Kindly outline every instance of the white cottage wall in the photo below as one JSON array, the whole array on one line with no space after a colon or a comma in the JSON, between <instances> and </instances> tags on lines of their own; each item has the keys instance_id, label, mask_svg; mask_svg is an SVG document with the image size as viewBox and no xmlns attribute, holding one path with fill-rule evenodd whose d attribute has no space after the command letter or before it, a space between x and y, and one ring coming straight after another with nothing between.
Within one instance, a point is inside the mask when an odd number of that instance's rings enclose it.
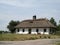
<instances>
[{"instance_id":1,"label":"white cottage wall","mask_svg":"<svg viewBox=\"0 0 60 45\"><path fill-rule=\"evenodd\" d=\"M45 33L43 34L49 34L49 30L50 32L49 28L47 28Z\"/></svg>"},{"instance_id":2,"label":"white cottage wall","mask_svg":"<svg viewBox=\"0 0 60 45\"><path fill-rule=\"evenodd\" d=\"M43 34L44 33L44 29L43 28L39 28L39 32L37 33Z\"/></svg>"},{"instance_id":3,"label":"white cottage wall","mask_svg":"<svg viewBox=\"0 0 60 45\"><path fill-rule=\"evenodd\" d=\"M28 34L28 28L23 29L26 30L22 33L24 34Z\"/></svg>"},{"instance_id":4,"label":"white cottage wall","mask_svg":"<svg viewBox=\"0 0 60 45\"><path fill-rule=\"evenodd\" d=\"M36 29L37 28L32 28L31 30L31 34L37 34Z\"/></svg>"},{"instance_id":5,"label":"white cottage wall","mask_svg":"<svg viewBox=\"0 0 60 45\"><path fill-rule=\"evenodd\" d=\"M28 34L28 29L26 27L26 30L25 28L23 33L23 29L19 29L19 32L15 32L18 34Z\"/></svg>"},{"instance_id":6,"label":"white cottage wall","mask_svg":"<svg viewBox=\"0 0 60 45\"><path fill-rule=\"evenodd\" d=\"M28 28L25 28L23 33L23 29L19 29L19 31L18 33L16 29L16 34L28 34L29 33ZM49 34L49 28L46 28L46 32L44 32L44 28L38 28L39 31L38 32L38 33L43 34ZM36 30L37 28L32 28L31 30L31 34L37 34Z\"/></svg>"}]
</instances>

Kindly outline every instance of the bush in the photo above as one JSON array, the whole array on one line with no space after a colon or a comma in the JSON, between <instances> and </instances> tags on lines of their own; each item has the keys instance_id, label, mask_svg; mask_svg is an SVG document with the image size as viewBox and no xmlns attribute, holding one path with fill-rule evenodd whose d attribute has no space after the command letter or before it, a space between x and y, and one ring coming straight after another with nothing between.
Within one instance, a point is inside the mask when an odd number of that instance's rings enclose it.
<instances>
[{"instance_id":1,"label":"bush","mask_svg":"<svg viewBox=\"0 0 60 45\"><path fill-rule=\"evenodd\" d=\"M50 37L52 36L48 36L48 39L52 38Z\"/></svg>"},{"instance_id":2,"label":"bush","mask_svg":"<svg viewBox=\"0 0 60 45\"><path fill-rule=\"evenodd\" d=\"M30 36L29 40L35 40L37 38L31 37Z\"/></svg>"},{"instance_id":3,"label":"bush","mask_svg":"<svg viewBox=\"0 0 60 45\"><path fill-rule=\"evenodd\" d=\"M48 37L44 36L44 40L45 39Z\"/></svg>"}]
</instances>

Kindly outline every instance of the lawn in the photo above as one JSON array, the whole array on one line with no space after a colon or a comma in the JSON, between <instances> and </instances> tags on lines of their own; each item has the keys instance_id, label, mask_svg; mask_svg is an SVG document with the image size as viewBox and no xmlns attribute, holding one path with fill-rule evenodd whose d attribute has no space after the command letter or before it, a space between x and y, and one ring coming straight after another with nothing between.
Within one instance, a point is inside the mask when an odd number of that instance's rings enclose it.
<instances>
[{"instance_id":1,"label":"lawn","mask_svg":"<svg viewBox=\"0 0 60 45\"><path fill-rule=\"evenodd\" d=\"M60 45L60 43L55 44L58 45Z\"/></svg>"},{"instance_id":2,"label":"lawn","mask_svg":"<svg viewBox=\"0 0 60 45\"><path fill-rule=\"evenodd\" d=\"M36 35L28 34L24 35L20 34L0 34L0 41L20 41L29 40L42 39L51 39L60 38L60 36L56 35Z\"/></svg>"},{"instance_id":3,"label":"lawn","mask_svg":"<svg viewBox=\"0 0 60 45\"><path fill-rule=\"evenodd\" d=\"M56 45L60 45L60 41L56 41L55 44Z\"/></svg>"}]
</instances>

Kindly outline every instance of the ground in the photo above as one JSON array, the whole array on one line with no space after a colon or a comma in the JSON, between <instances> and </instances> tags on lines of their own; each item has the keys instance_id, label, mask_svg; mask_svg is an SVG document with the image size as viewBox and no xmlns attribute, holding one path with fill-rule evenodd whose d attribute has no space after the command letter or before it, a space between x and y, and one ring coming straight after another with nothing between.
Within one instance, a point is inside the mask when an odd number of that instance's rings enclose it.
<instances>
[{"instance_id":1,"label":"ground","mask_svg":"<svg viewBox=\"0 0 60 45\"><path fill-rule=\"evenodd\" d=\"M35 35L29 34L24 35L20 34L0 34L0 41L19 41L30 40L43 39L54 39L59 38L60 40L60 35L42 35L38 34L38 35L33 34Z\"/></svg>"},{"instance_id":2,"label":"ground","mask_svg":"<svg viewBox=\"0 0 60 45\"><path fill-rule=\"evenodd\" d=\"M60 39L36 39L38 40L33 40L21 41L0 41L0 45L54 45L55 41L60 41Z\"/></svg>"}]
</instances>

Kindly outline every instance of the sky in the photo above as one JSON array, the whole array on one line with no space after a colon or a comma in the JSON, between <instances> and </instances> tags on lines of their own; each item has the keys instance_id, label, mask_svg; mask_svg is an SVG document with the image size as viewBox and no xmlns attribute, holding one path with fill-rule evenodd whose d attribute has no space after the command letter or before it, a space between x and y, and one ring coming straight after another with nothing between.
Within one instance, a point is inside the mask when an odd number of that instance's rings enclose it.
<instances>
[{"instance_id":1,"label":"sky","mask_svg":"<svg viewBox=\"0 0 60 45\"><path fill-rule=\"evenodd\" d=\"M38 17L36 18L45 18L50 19L52 16L58 23L60 19L60 0L0 0L0 30L4 30L4 31L8 30L7 27L7 26L11 20L20 21L27 19L32 19L32 16L35 15Z\"/></svg>"}]
</instances>

